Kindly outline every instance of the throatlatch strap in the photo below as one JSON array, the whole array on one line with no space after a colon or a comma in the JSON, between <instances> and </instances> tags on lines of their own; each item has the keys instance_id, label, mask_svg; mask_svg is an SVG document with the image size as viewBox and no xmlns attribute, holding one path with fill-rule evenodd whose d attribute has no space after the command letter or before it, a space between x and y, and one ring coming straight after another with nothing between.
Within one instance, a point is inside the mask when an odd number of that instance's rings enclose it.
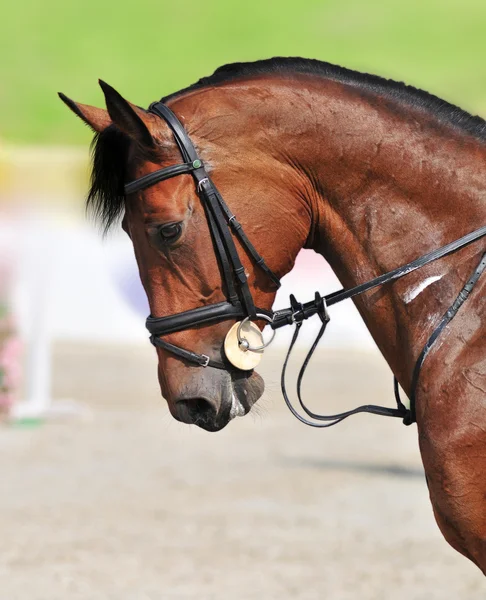
<instances>
[{"instance_id":1,"label":"throatlatch strap","mask_svg":"<svg viewBox=\"0 0 486 600\"><path fill-rule=\"evenodd\" d=\"M226 216L228 222L243 246L248 252L255 263L272 281L279 289L281 285L280 280L268 266L262 256L257 251L245 233L242 226L227 205L219 192L210 179L210 181L217 199Z\"/></svg>"}]
</instances>

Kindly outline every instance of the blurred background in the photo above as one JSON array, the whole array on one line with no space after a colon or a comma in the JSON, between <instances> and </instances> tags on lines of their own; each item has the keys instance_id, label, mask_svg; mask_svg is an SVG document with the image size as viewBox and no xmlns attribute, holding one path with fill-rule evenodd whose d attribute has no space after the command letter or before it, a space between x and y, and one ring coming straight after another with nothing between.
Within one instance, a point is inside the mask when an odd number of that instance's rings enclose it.
<instances>
[{"instance_id":1,"label":"blurred background","mask_svg":"<svg viewBox=\"0 0 486 600\"><path fill-rule=\"evenodd\" d=\"M435 526L419 457L415 428L362 415L329 431L308 430L290 417L279 396L279 372L289 333L280 332L262 364L268 392L249 417L235 421L216 436L172 421L158 390L155 355L143 326L147 310L128 238L115 230L105 241L83 210L88 181L90 132L56 97L59 90L79 102L103 106L98 77L107 81L131 101L142 106L190 84L225 63L281 56L304 56L400 80L429 91L473 113L486 116L486 4L480 0L388 0L319 0L233 3L216 0L175 2L140 0L136 3L86 0L81 3L27 0L2 6L0 86L0 422L0 600L73 598L106 599L204 598L465 599L484 598L486 587L478 570L448 547ZM392 404L391 375L350 303L334 308L329 333L305 388L318 410L339 409L366 402ZM289 291L299 289L299 299L310 300L316 287L324 293L340 286L321 257L304 251L278 296L276 307L286 305ZM313 329L309 324L300 352L308 345Z\"/></svg>"}]
</instances>

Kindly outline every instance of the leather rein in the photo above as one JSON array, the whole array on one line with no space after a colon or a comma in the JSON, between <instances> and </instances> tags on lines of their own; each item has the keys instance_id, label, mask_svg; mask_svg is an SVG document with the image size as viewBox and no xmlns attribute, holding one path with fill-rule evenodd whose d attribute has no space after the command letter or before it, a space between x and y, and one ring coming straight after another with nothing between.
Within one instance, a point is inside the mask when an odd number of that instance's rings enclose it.
<instances>
[{"instance_id":1,"label":"leather rein","mask_svg":"<svg viewBox=\"0 0 486 600\"><path fill-rule=\"evenodd\" d=\"M273 312L255 306L247 278L232 235L236 236L253 261L268 277L276 287L280 287L280 280L257 251L212 181L187 132L175 114L162 102L154 102L148 110L163 119L169 126L183 158L183 163L160 169L126 184L124 190L126 196L138 192L167 179L185 174L191 174L194 179L197 193L203 205L221 272L227 301L201 307L164 317L148 317L146 323L151 343L196 366L209 367L230 371L239 370L223 355L223 361L188 350L163 340L161 336L204 325L212 324L225 320L244 321L266 320L273 330L288 325L295 325L295 331L282 369L281 384L283 396L292 414L304 424L319 428L332 426L352 415L364 412L385 416L400 417L407 426L415 421L415 392L422 364L445 326L450 322L469 295L486 267L486 253L452 305L445 314L428 340L417 360L412 377L409 409L401 402L397 379L393 378L397 408L368 405L334 415L320 415L308 409L302 399L301 390L302 380L310 360L329 323L328 307L377 287L394 281L434 261L451 254L486 236L486 225L407 264L347 290L343 289L324 296L316 292L314 300L301 304L291 295L289 308ZM297 394L300 406L307 416L303 416L296 410L288 396L286 388L286 371L290 355L297 339L303 322L317 313L322 323L320 330L306 357L297 379ZM238 339L241 347L247 341L238 334ZM258 349L263 349L269 342Z\"/></svg>"}]
</instances>

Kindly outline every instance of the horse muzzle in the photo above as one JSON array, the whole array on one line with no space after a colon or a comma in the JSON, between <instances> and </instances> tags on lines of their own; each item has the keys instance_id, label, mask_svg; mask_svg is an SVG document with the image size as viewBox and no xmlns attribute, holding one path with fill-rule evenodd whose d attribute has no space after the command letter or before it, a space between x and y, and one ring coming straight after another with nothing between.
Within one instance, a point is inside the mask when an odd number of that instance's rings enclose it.
<instances>
[{"instance_id":1,"label":"horse muzzle","mask_svg":"<svg viewBox=\"0 0 486 600\"><path fill-rule=\"evenodd\" d=\"M261 396L264 390L264 382L259 374L253 372L233 375L228 383L223 385L219 392L192 394L187 393L180 397L173 403L171 411L174 417L181 422L197 426L207 431L213 432L220 431L232 420L237 417L241 417L247 414L255 403Z\"/></svg>"}]
</instances>

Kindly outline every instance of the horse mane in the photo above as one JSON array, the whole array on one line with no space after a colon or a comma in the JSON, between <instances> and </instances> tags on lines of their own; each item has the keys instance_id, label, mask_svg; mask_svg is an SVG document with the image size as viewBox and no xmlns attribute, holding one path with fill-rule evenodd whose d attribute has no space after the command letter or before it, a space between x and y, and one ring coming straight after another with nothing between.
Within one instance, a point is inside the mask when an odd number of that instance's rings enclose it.
<instances>
[{"instance_id":1,"label":"horse mane","mask_svg":"<svg viewBox=\"0 0 486 600\"><path fill-rule=\"evenodd\" d=\"M239 79L271 74L290 77L294 74L302 74L320 77L364 89L433 114L442 122L459 129L481 141L486 141L486 121L434 95L406 84L374 75L362 73L317 60L312 59L275 57L276 58L244 63L233 63L218 68L212 75L202 78L192 85L162 98L163 102L200 88L216 86ZM92 145L92 164L91 185L87 200L87 206L100 221L105 232L122 214L125 201L123 189L125 182L129 145L129 139L113 125L95 136Z\"/></svg>"},{"instance_id":2,"label":"horse mane","mask_svg":"<svg viewBox=\"0 0 486 600\"><path fill-rule=\"evenodd\" d=\"M460 129L482 141L486 141L486 121L478 116L474 116L462 109L432 94L404 83L371 74L363 73L314 59L306 59L298 57L277 57L269 59L244 63L233 63L218 68L212 75L202 78L194 84L162 99L163 102L180 95L204 87L215 86L234 80L249 77L272 74L284 76L291 76L297 74L316 76L353 86L358 87L432 113L441 121L454 126Z\"/></svg>"}]
</instances>

